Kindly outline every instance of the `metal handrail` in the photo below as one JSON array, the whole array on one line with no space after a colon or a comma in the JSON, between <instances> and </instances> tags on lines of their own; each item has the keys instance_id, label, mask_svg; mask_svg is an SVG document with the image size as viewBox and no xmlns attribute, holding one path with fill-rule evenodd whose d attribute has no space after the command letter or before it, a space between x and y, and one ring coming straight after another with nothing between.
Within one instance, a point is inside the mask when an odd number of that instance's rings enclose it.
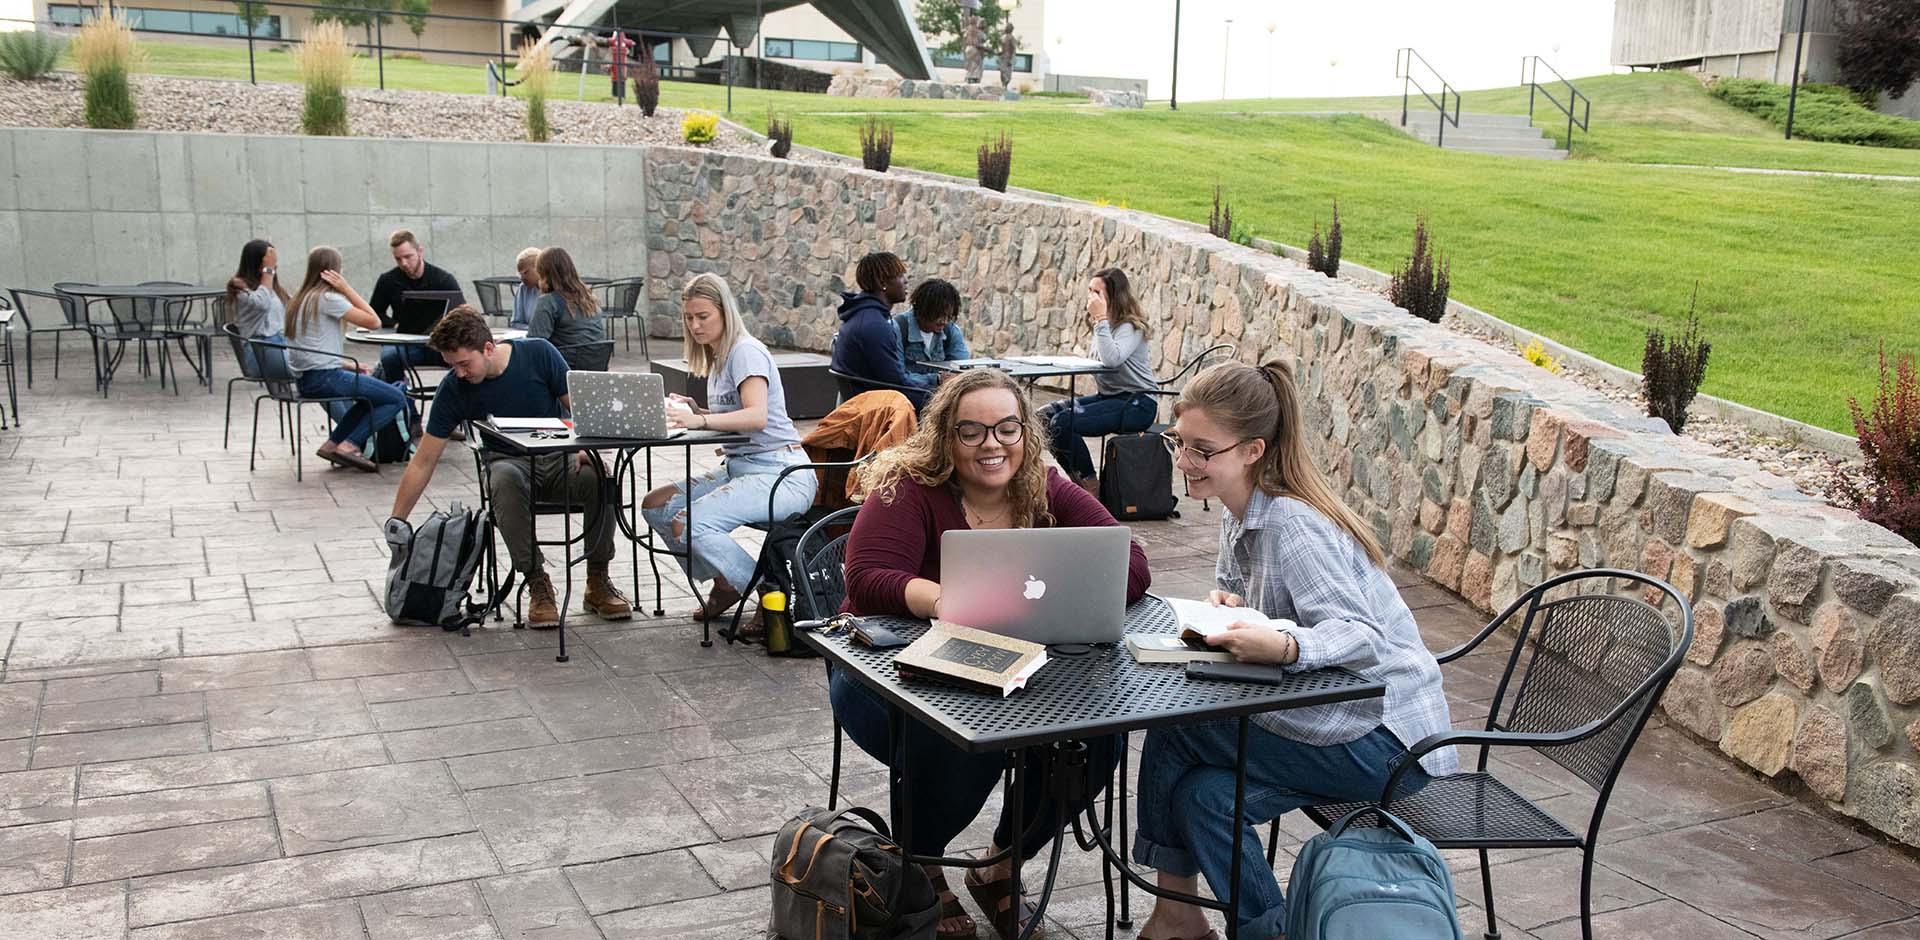
<instances>
[{"instance_id":1,"label":"metal handrail","mask_svg":"<svg viewBox=\"0 0 1920 940\"><path fill-rule=\"evenodd\" d=\"M1407 123L1411 91L1418 90L1427 101L1437 109L1439 116L1436 146L1444 147L1445 126L1450 122L1458 131L1461 100L1461 96L1432 66L1411 47L1402 47L1396 51L1395 77L1403 78L1403 104L1400 124L1403 128ZM1414 61L1419 63L1440 86L1440 96L1437 101L1412 74ZM1453 112L1449 115L1447 109L1448 94L1452 94Z\"/></svg>"},{"instance_id":2,"label":"metal handrail","mask_svg":"<svg viewBox=\"0 0 1920 940\"><path fill-rule=\"evenodd\" d=\"M1566 146L1571 151L1573 129L1577 126L1581 131L1590 133L1590 118L1591 100L1540 56L1534 55L1521 58L1521 85L1529 88L1529 121L1533 120L1535 97L1544 96L1567 117ZM1565 86L1568 92L1568 99L1564 104L1554 94L1551 88L1538 83L1538 68L1544 65L1558 83ZM1580 110L1576 116L1576 105Z\"/></svg>"}]
</instances>

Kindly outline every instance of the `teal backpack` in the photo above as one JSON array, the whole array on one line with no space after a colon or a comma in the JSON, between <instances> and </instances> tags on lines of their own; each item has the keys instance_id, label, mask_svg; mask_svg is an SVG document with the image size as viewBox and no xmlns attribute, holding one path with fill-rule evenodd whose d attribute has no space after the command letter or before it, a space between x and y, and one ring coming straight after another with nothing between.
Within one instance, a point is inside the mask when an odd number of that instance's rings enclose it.
<instances>
[{"instance_id":1,"label":"teal backpack","mask_svg":"<svg viewBox=\"0 0 1920 940\"><path fill-rule=\"evenodd\" d=\"M1392 814L1374 807L1364 807L1349 814L1301 847L1291 872L1285 933L1290 940L1464 940L1455 913L1453 888L1448 868L1436 847ZM1353 827L1356 818L1376 813L1384 825L1380 828Z\"/></svg>"}]
</instances>

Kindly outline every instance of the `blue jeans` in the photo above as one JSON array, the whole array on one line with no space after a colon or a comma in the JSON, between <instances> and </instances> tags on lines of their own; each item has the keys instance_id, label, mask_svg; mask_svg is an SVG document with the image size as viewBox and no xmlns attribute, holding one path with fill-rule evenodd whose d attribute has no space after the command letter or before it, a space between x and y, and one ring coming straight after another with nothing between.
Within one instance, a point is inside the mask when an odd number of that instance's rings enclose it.
<instances>
[{"instance_id":1,"label":"blue jeans","mask_svg":"<svg viewBox=\"0 0 1920 940\"><path fill-rule=\"evenodd\" d=\"M1203 874L1216 899L1230 898L1237 721L1225 720L1149 731L1140 761L1134 860L1175 877ZM1285 898L1267 861L1255 826L1302 807L1333 801L1377 801L1387 782L1390 761L1406 749L1384 725L1345 745L1313 746L1289 739L1255 726L1249 729L1245 819L1238 823L1242 829L1239 932L1242 937L1275 937L1285 932ZM1419 789L1431 778L1416 767L1403 776L1402 795Z\"/></svg>"},{"instance_id":2,"label":"blue jeans","mask_svg":"<svg viewBox=\"0 0 1920 940\"><path fill-rule=\"evenodd\" d=\"M731 538L731 532L746 525L765 525L805 511L812 505L818 481L814 472L797 472L787 477L773 503L774 519L768 520L769 499L778 472L793 464L807 462L803 450L784 449L768 453L727 458L720 468L692 478L692 498L696 506L691 531L678 539L672 534L673 523L686 524L687 495L678 489L664 506L643 509L642 514L651 528L671 550L685 552L691 543L691 561L685 557L677 559L688 575L697 581L720 577L737 590L746 591L755 566L755 558Z\"/></svg>"},{"instance_id":3,"label":"blue jeans","mask_svg":"<svg viewBox=\"0 0 1920 940\"><path fill-rule=\"evenodd\" d=\"M1007 761L1003 752L973 754L960 749L918 721L903 715L901 729L909 800L904 812L911 813L908 852L921 855L946 855L950 842L971 824L1000 780ZM829 680L832 709L847 734L864 752L883 763L890 764L887 705L872 692L837 669ZM1050 843L1056 832L1052 825L1055 806L1045 799L1045 783L1037 751L1027 751L1023 773L1024 858L1034 857ZM1110 784L1118 757L1119 736L1111 735L1088 741L1089 796L1096 797ZM993 836L994 844L1005 847L1013 843L1013 822L1004 805Z\"/></svg>"},{"instance_id":4,"label":"blue jeans","mask_svg":"<svg viewBox=\"0 0 1920 940\"><path fill-rule=\"evenodd\" d=\"M357 397L365 401L355 401L335 423L329 439L334 443L351 442L356 448L364 448L374 429L393 421L405 406L405 395L393 385L345 368L335 368L303 372L299 377L298 386L303 397Z\"/></svg>"},{"instance_id":5,"label":"blue jeans","mask_svg":"<svg viewBox=\"0 0 1920 940\"><path fill-rule=\"evenodd\" d=\"M257 375L261 371L258 364L255 349L251 344L243 344L240 350L242 375ZM260 339L276 343L287 343L286 338L283 333L276 331L271 334L252 338Z\"/></svg>"},{"instance_id":6,"label":"blue jeans","mask_svg":"<svg viewBox=\"0 0 1920 940\"><path fill-rule=\"evenodd\" d=\"M1049 404L1040 411L1048 426L1050 450L1058 463L1075 481L1096 477L1096 471L1083 437L1142 432L1153 425L1158 411L1157 397L1142 393L1112 396L1092 395Z\"/></svg>"},{"instance_id":7,"label":"blue jeans","mask_svg":"<svg viewBox=\"0 0 1920 940\"><path fill-rule=\"evenodd\" d=\"M403 345L385 345L381 350L378 374L388 381L398 381L409 378L407 371L409 367L427 366L438 367L446 365L438 351L424 344Z\"/></svg>"}]
</instances>

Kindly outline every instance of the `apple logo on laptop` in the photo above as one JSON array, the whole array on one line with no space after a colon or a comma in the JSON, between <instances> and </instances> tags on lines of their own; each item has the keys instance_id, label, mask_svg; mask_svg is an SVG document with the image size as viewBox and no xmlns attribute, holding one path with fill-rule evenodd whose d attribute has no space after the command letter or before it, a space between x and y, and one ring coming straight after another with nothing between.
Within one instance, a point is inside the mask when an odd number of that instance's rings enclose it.
<instances>
[{"instance_id":1,"label":"apple logo on laptop","mask_svg":"<svg viewBox=\"0 0 1920 940\"><path fill-rule=\"evenodd\" d=\"M1034 600L1041 599L1045 594L1047 587L1046 583L1029 575L1025 583L1023 593L1023 598Z\"/></svg>"},{"instance_id":2,"label":"apple logo on laptop","mask_svg":"<svg viewBox=\"0 0 1920 940\"><path fill-rule=\"evenodd\" d=\"M616 398L610 401L609 405L612 412L617 413L623 412L625 408L625 404L622 399Z\"/></svg>"}]
</instances>

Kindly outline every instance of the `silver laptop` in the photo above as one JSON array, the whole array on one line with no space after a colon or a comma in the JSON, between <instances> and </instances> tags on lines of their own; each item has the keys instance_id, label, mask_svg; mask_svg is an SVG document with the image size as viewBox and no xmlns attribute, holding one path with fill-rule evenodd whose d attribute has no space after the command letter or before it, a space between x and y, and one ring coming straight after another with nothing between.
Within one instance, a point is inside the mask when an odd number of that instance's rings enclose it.
<instances>
[{"instance_id":1,"label":"silver laptop","mask_svg":"<svg viewBox=\"0 0 1920 940\"><path fill-rule=\"evenodd\" d=\"M663 377L654 373L568 371L567 378L575 434L581 437L660 439L679 433L667 425Z\"/></svg>"},{"instance_id":2,"label":"silver laptop","mask_svg":"<svg viewBox=\"0 0 1920 940\"><path fill-rule=\"evenodd\" d=\"M1119 642L1124 635L1125 601L1131 539L1130 529L1120 526L995 530L951 530L943 534L941 545L941 617L945 621L1044 644Z\"/></svg>"}]
</instances>

